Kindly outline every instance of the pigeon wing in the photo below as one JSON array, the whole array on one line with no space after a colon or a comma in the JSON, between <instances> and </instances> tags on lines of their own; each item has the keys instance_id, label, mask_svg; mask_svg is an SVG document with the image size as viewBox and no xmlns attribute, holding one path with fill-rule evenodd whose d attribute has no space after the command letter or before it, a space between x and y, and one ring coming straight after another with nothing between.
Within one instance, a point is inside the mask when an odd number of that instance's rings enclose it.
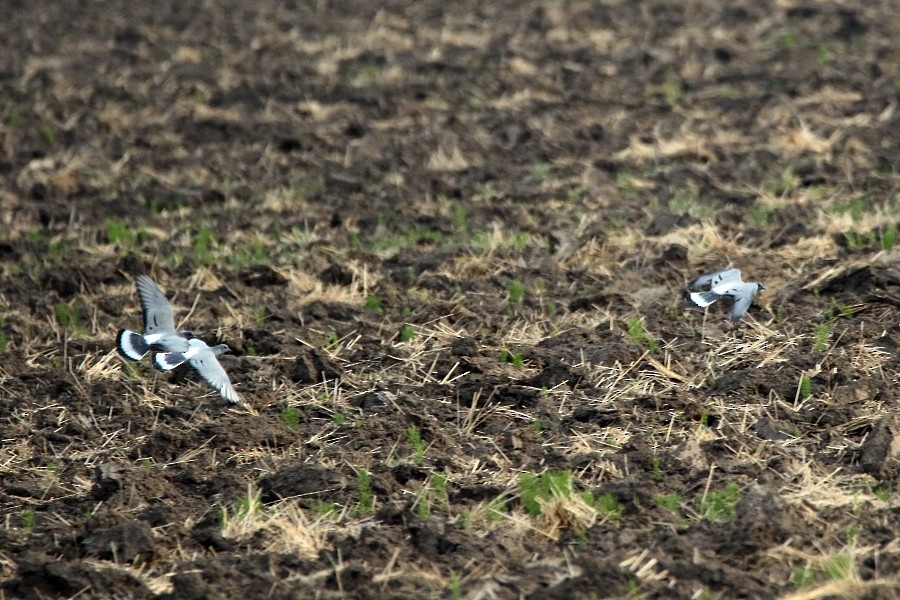
<instances>
[{"instance_id":1,"label":"pigeon wing","mask_svg":"<svg viewBox=\"0 0 900 600\"><path fill-rule=\"evenodd\" d=\"M746 283L736 287L733 291L732 295L734 299L731 315L731 321L735 323L740 320L743 315L747 312L757 292L757 285L752 283Z\"/></svg>"},{"instance_id":2,"label":"pigeon wing","mask_svg":"<svg viewBox=\"0 0 900 600\"><path fill-rule=\"evenodd\" d=\"M234 389L226 372L217 359L211 348L206 348L201 350L194 356L190 359L190 363L201 377L211 386L218 391L223 398L234 404L238 404L242 401Z\"/></svg>"},{"instance_id":3,"label":"pigeon wing","mask_svg":"<svg viewBox=\"0 0 900 600\"><path fill-rule=\"evenodd\" d=\"M172 307L161 290L148 276L141 274L136 277L135 282L142 310L144 325L144 332L148 335L156 333L170 332L176 336Z\"/></svg>"},{"instance_id":4,"label":"pigeon wing","mask_svg":"<svg viewBox=\"0 0 900 600\"><path fill-rule=\"evenodd\" d=\"M741 281L741 271L738 269L729 269L700 276L690 283L690 288L697 288L706 286L715 287L722 283L730 281Z\"/></svg>"},{"instance_id":5,"label":"pigeon wing","mask_svg":"<svg viewBox=\"0 0 900 600\"><path fill-rule=\"evenodd\" d=\"M187 360L181 352L158 352L153 355L152 362L157 369L161 371L169 371L177 367Z\"/></svg>"}]
</instances>

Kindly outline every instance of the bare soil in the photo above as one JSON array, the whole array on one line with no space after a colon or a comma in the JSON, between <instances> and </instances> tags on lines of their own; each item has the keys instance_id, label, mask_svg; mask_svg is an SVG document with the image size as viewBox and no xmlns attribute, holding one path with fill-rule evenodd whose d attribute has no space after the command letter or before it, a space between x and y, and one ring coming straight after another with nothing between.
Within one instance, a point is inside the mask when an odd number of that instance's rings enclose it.
<instances>
[{"instance_id":1,"label":"bare soil","mask_svg":"<svg viewBox=\"0 0 900 600\"><path fill-rule=\"evenodd\" d=\"M900 596L898 368L900 277L896 240L900 208L900 10L888 1L494 2L145 2L9 0L0 29L0 598L892 598ZM224 341L235 351L221 360L247 405L231 407L190 371L167 376L144 364L126 364L114 351L116 329L141 326L132 276L147 271L167 292L181 321L209 343ZM731 264L766 286L741 324L732 328L723 302L703 312L682 300L688 280Z\"/></svg>"}]
</instances>

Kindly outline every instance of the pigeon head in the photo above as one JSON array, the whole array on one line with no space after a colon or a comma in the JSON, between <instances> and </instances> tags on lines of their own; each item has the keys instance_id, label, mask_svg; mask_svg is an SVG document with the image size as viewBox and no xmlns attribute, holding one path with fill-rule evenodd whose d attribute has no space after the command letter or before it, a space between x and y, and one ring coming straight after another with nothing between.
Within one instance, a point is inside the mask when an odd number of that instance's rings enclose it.
<instances>
[{"instance_id":1,"label":"pigeon head","mask_svg":"<svg viewBox=\"0 0 900 600\"><path fill-rule=\"evenodd\" d=\"M757 283L758 289L757 291L765 290L766 289L764 285L761 283Z\"/></svg>"},{"instance_id":2,"label":"pigeon head","mask_svg":"<svg viewBox=\"0 0 900 600\"><path fill-rule=\"evenodd\" d=\"M212 350L217 356L231 351L227 344L220 344L213 347Z\"/></svg>"}]
</instances>

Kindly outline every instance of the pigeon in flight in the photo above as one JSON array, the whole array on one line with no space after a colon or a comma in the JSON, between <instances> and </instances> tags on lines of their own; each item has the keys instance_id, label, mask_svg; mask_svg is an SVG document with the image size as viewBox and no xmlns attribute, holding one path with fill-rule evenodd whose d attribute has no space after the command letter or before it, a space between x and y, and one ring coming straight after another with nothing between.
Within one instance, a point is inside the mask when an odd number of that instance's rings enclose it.
<instances>
[{"instance_id":1,"label":"pigeon in flight","mask_svg":"<svg viewBox=\"0 0 900 600\"><path fill-rule=\"evenodd\" d=\"M701 276L691 282L690 287L695 288L709 287L709 291L690 292L688 296L692 302L701 307L707 307L723 297L730 297L733 301L731 316L732 323L737 323L750 307L753 299L759 291L766 288L760 283L754 282L742 282L741 273L739 269L729 269Z\"/></svg>"},{"instance_id":2,"label":"pigeon in flight","mask_svg":"<svg viewBox=\"0 0 900 600\"><path fill-rule=\"evenodd\" d=\"M176 331L172 308L161 290L147 275L139 274L134 278L142 310L144 329L144 335L127 329L119 329L116 340L117 349L124 358L134 361L139 361L150 351L181 352L189 350L189 340L194 336L188 331Z\"/></svg>"},{"instance_id":3,"label":"pigeon in flight","mask_svg":"<svg viewBox=\"0 0 900 600\"><path fill-rule=\"evenodd\" d=\"M188 340L188 348L183 351L160 352L153 355L154 366L161 371L170 371L187 361L207 383L219 392L221 396L233 404L241 404L241 399L233 387L226 372L217 359L217 356L230 351L229 347L225 344L221 344L211 347L197 337Z\"/></svg>"}]
</instances>

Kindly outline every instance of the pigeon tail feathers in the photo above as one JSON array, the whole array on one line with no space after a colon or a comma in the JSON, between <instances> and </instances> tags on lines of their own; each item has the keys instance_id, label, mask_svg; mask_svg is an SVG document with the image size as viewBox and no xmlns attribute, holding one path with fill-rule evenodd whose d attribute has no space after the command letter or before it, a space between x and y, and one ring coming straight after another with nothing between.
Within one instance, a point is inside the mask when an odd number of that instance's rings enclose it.
<instances>
[{"instance_id":1,"label":"pigeon tail feathers","mask_svg":"<svg viewBox=\"0 0 900 600\"><path fill-rule=\"evenodd\" d=\"M150 350L150 346L141 334L125 329L120 329L117 335L116 344L120 355L127 359L134 361L140 361L146 354Z\"/></svg>"},{"instance_id":2,"label":"pigeon tail feathers","mask_svg":"<svg viewBox=\"0 0 900 600\"><path fill-rule=\"evenodd\" d=\"M722 295L711 291L705 292L695 292L689 294L690 299L697 305L701 307L707 307L722 297Z\"/></svg>"}]
</instances>

